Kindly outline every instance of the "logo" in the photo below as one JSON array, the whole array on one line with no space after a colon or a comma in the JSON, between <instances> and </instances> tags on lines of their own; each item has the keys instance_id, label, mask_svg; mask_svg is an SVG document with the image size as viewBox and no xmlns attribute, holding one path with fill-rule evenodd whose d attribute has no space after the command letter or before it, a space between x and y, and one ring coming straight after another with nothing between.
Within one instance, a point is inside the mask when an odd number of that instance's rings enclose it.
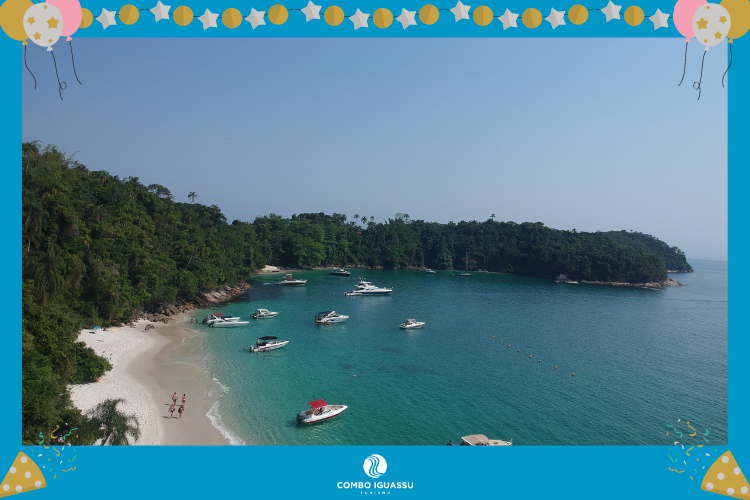
<instances>
[{"instance_id":1,"label":"logo","mask_svg":"<svg viewBox=\"0 0 750 500\"><path fill-rule=\"evenodd\" d=\"M369 477L374 478L379 478L386 472L387 468L387 464L386 460L381 455L374 454L367 457L364 461L363 467L364 471Z\"/></svg>"}]
</instances>

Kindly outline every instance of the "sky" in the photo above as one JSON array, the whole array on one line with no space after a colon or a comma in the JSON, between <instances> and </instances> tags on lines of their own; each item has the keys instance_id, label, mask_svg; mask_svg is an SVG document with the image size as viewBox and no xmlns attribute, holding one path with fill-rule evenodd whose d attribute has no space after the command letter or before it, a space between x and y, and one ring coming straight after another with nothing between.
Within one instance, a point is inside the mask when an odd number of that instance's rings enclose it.
<instances>
[{"instance_id":1,"label":"sky","mask_svg":"<svg viewBox=\"0 0 750 500\"><path fill-rule=\"evenodd\" d=\"M689 258L727 258L727 91L720 83L727 64L726 43L705 54L700 101L692 83L699 80L703 47L691 42L683 84L684 43L676 39L454 39L203 39L75 39L76 82L66 43L54 50L60 78L68 84L60 101L53 63L44 51L28 51L27 62L39 85L23 67L23 140L53 144L91 169L167 186L179 201L188 202L187 193L195 191L199 203L219 206L230 222L273 213L288 217L304 211L374 216L379 223L401 211L414 219L442 222L466 220L539 221L552 228L584 231L633 230L651 234L685 251Z\"/></svg>"}]
</instances>

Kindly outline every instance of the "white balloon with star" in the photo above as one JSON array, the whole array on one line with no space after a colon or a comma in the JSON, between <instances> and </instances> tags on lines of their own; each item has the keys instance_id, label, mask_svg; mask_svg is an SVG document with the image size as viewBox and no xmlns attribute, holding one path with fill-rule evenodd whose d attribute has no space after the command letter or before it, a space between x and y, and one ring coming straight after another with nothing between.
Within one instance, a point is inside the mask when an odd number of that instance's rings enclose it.
<instances>
[{"instance_id":1,"label":"white balloon with star","mask_svg":"<svg viewBox=\"0 0 750 500\"><path fill-rule=\"evenodd\" d=\"M731 25L731 19L729 13L726 8L718 4L711 3L700 6L696 11L693 18L693 27L696 40L705 46L706 51L725 40Z\"/></svg>"},{"instance_id":2,"label":"white balloon with star","mask_svg":"<svg viewBox=\"0 0 750 500\"><path fill-rule=\"evenodd\" d=\"M43 3L38 3L27 9L23 19L24 27L29 39L36 44L47 48L47 52L53 50L51 46L55 44L61 36L63 25L62 16L58 8L51 4Z\"/></svg>"}]
</instances>

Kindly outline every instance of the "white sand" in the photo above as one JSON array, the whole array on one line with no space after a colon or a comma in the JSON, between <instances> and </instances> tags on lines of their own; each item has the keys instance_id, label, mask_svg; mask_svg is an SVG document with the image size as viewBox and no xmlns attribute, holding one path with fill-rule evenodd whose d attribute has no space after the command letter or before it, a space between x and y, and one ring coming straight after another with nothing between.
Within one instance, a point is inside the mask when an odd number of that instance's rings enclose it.
<instances>
[{"instance_id":1,"label":"white sand","mask_svg":"<svg viewBox=\"0 0 750 500\"><path fill-rule=\"evenodd\" d=\"M154 345L155 341L144 332L147 320L141 320L133 327L122 327L106 331L100 330L84 330L79 334L78 341L83 341L99 355L108 359L113 366L113 370L107 372L100 378L99 382L69 386L71 398L74 405L85 413L106 399L125 399L117 408L127 414L136 414L142 435L136 444L143 445L160 444L156 412L148 392L142 384L130 377L125 368L134 358L142 354Z\"/></svg>"}]
</instances>

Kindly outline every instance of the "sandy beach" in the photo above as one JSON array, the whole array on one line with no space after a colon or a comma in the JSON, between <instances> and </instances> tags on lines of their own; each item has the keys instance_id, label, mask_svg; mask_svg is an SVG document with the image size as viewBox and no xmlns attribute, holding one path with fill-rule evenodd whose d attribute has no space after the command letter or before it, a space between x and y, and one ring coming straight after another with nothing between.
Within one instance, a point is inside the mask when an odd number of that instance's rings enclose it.
<instances>
[{"instance_id":1,"label":"sandy beach","mask_svg":"<svg viewBox=\"0 0 750 500\"><path fill-rule=\"evenodd\" d=\"M113 365L113 369L102 376L98 382L70 386L71 398L75 406L85 412L107 398L121 398L125 400L118 408L128 414L137 415L142 435L135 445L225 445L230 444L212 423L208 415L212 407L223 394L222 388L206 370L204 355L196 346L197 336L204 335L185 326L191 318L187 313L171 317L169 324L151 323L156 327L144 332L148 321L142 319L133 327L124 327L101 330L83 330L77 339L84 342ZM169 418L168 410L173 392L178 392L178 408L184 393L187 398L183 417Z\"/></svg>"}]
</instances>

